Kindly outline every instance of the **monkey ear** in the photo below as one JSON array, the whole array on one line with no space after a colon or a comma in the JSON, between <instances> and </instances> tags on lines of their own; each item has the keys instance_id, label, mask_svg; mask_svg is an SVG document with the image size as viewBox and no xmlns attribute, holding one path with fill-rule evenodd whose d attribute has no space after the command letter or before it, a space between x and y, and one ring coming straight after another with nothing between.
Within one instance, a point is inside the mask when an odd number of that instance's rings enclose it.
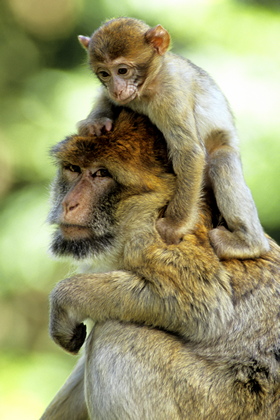
<instances>
[{"instance_id":1,"label":"monkey ear","mask_svg":"<svg viewBox=\"0 0 280 420\"><path fill-rule=\"evenodd\" d=\"M160 25L155 26L155 27L148 30L145 35L147 42L151 44L155 49L158 53L159 55L163 55L167 50L170 44L170 36L167 30L166 30Z\"/></svg>"},{"instance_id":2,"label":"monkey ear","mask_svg":"<svg viewBox=\"0 0 280 420\"><path fill-rule=\"evenodd\" d=\"M84 49L85 48L87 51L89 43L90 42L90 38L85 36L80 35L79 34L78 39Z\"/></svg>"}]
</instances>

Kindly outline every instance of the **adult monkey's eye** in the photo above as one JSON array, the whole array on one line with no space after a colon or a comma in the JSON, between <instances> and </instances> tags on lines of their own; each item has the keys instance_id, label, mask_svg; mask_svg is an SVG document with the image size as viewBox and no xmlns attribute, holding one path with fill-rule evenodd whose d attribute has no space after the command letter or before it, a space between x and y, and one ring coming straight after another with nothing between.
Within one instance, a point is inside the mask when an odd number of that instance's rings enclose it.
<instances>
[{"instance_id":1,"label":"adult monkey's eye","mask_svg":"<svg viewBox=\"0 0 280 420\"><path fill-rule=\"evenodd\" d=\"M92 174L92 177L111 177L111 175L108 170L103 168L104 169L100 169L96 171L96 172Z\"/></svg>"},{"instance_id":2,"label":"adult monkey's eye","mask_svg":"<svg viewBox=\"0 0 280 420\"><path fill-rule=\"evenodd\" d=\"M81 168L79 166L70 164L68 164L64 166L64 169L70 171L70 172L81 173Z\"/></svg>"}]
</instances>

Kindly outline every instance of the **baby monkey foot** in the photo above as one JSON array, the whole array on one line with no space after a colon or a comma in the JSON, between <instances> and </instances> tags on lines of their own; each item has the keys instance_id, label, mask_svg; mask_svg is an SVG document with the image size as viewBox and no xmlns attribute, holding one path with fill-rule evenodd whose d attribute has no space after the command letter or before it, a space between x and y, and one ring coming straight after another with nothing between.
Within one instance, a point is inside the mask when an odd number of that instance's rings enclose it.
<instances>
[{"instance_id":1,"label":"baby monkey foot","mask_svg":"<svg viewBox=\"0 0 280 420\"><path fill-rule=\"evenodd\" d=\"M179 227L174 224L169 218L165 217L158 219L156 223L156 227L160 235L164 242L170 245L174 244L175 245L179 244L182 240L184 235L185 235L186 231L183 227Z\"/></svg>"},{"instance_id":2,"label":"baby monkey foot","mask_svg":"<svg viewBox=\"0 0 280 420\"><path fill-rule=\"evenodd\" d=\"M257 258L269 251L269 244L266 238L263 233L255 238L250 237L243 232L237 231L232 232L221 226L214 229L209 232L210 241L218 257L223 260L236 258L239 259L244 259Z\"/></svg>"}]
</instances>

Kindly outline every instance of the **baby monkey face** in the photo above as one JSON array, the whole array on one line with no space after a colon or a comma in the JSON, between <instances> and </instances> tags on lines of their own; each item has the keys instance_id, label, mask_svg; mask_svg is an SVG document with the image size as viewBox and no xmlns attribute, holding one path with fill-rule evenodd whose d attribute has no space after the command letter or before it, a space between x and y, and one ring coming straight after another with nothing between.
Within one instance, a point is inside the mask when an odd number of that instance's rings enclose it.
<instances>
[{"instance_id":1,"label":"baby monkey face","mask_svg":"<svg viewBox=\"0 0 280 420\"><path fill-rule=\"evenodd\" d=\"M118 104L123 105L128 103L135 99L138 93L139 80L137 76L137 70L133 63L128 62L125 58L121 57L115 60L114 60L109 63L97 63L94 67L95 73L99 79L106 88L111 99Z\"/></svg>"}]
</instances>

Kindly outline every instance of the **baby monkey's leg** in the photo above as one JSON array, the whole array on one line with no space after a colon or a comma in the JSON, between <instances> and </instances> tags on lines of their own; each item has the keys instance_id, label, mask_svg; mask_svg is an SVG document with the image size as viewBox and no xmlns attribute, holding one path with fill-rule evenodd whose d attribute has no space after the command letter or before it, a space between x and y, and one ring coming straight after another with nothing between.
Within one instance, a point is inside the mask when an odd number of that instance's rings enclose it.
<instances>
[{"instance_id":1,"label":"baby monkey's leg","mask_svg":"<svg viewBox=\"0 0 280 420\"><path fill-rule=\"evenodd\" d=\"M209 174L219 210L226 221L229 230L218 227L209 232L211 242L218 256L222 259L239 258L243 259L259 257L269 250L269 245L259 220L257 210L251 193L244 180L239 153L232 147L228 145L218 147L209 155Z\"/></svg>"}]
</instances>

